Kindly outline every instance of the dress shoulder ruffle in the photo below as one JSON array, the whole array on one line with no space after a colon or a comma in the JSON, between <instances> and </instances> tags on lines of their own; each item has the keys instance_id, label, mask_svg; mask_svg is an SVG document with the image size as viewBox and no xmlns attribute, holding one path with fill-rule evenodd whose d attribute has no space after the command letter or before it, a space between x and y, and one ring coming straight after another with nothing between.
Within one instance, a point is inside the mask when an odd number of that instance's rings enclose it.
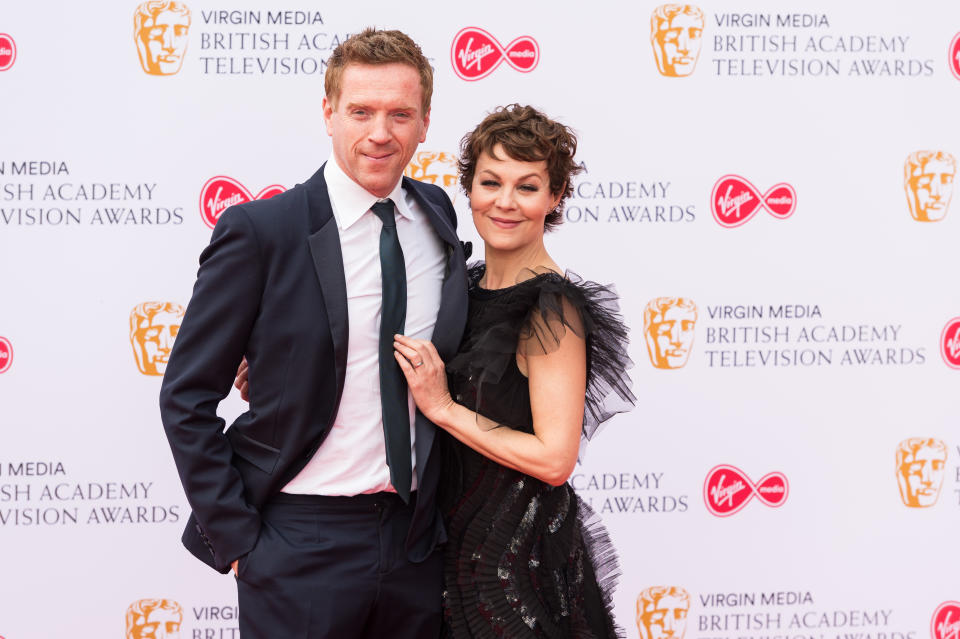
<instances>
[{"instance_id":1,"label":"dress shoulder ruffle","mask_svg":"<svg viewBox=\"0 0 960 639\"><path fill-rule=\"evenodd\" d=\"M517 354L534 357L555 352L567 331L572 331L587 342L587 377L582 435L584 440L592 439L602 424L615 414L630 410L636 402L628 372L633 365L627 352L628 332L620 313L618 298L612 285L601 285L584 279L569 270L563 275L551 270L526 271L515 285L504 289L490 290L481 288L478 284L485 271L484 263L476 263L469 268L470 293L473 300L481 302L475 324L477 330L469 331L458 353L447 365L448 373L470 379L480 396L484 385L498 384L509 367L515 364Z\"/></svg>"}]
</instances>

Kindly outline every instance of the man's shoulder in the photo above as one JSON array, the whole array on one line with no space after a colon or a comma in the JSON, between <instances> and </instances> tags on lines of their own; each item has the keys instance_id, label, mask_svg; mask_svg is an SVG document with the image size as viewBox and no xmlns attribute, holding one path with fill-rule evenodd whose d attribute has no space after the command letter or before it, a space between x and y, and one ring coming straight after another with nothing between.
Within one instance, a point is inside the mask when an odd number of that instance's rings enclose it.
<instances>
[{"instance_id":1,"label":"man's shoulder","mask_svg":"<svg viewBox=\"0 0 960 639\"><path fill-rule=\"evenodd\" d=\"M306 213L305 184L298 184L291 188L267 199L253 200L240 205L254 224L275 223L280 219L285 219L292 215Z\"/></svg>"}]
</instances>

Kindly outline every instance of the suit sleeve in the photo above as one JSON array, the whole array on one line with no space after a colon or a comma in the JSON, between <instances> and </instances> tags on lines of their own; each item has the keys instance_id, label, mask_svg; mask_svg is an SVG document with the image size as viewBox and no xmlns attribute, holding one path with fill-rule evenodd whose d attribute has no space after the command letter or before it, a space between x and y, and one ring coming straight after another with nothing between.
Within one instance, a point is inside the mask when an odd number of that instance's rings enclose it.
<instances>
[{"instance_id":1,"label":"suit sleeve","mask_svg":"<svg viewBox=\"0 0 960 639\"><path fill-rule=\"evenodd\" d=\"M215 229L210 243L201 254L197 279L166 370L160 394L161 417L185 493L204 537L213 552L216 566L222 572L235 559L249 552L257 540L261 525L259 512L245 501L242 478L231 463L232 449L223 431L225 423L217 414L217 406L229 392L238 366L244 354L257 313L264 283L261 252L252 223L244 210L236 205L224 212Z\"/></svg>"}]
</instances>

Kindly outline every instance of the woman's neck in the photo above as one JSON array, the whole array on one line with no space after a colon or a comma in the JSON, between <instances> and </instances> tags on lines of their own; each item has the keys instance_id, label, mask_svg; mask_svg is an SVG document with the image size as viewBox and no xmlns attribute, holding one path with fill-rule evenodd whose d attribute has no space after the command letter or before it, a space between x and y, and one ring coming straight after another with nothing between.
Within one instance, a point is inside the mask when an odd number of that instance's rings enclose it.
<instances>
[{"instance_id":1,"label":"woman's neck","mask_svg":"<svg viewBox=\"0 0 960 639\"><path fill-rule=\"evenodd\" d=\"M484 288L493 289L504 288L516 284L522 279L526 279L525 271L531 270L539 272L545 269L560 272L560 268L548 254L542 241L538 243L513 250L499 250L485 245L485 273L481 284Z\"/></svg>"}]
</instances>

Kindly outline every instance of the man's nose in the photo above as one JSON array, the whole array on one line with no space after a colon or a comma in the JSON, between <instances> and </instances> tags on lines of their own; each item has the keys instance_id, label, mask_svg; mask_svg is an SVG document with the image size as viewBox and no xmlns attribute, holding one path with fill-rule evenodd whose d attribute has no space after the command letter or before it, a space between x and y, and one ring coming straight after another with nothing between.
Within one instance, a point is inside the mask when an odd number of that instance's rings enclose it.
<instances>
[{"instance_id":1,"label":"man's nose","mask_svg":"<svg viewBox=\"0 0 960 639\"><path fill-rule=\"evenodd\" d=\"M174 339L169 330L164 330L159 332L159 346L160 350L167 351L171 350Z\"/></svg>"},{"instance_id":2,"label":"man's nose","mask_svg":"<svg viewBox=\"0 0 960 639\"><path fill-rule=\"evenodd\" d=\"M368 138L373 142L377 144L386 144L390 139L390 134L386 115L383 115L373 118L369 132Z\"/></svg>"},{"instance_id":3,"label":"man's nose","mask_svg":"<svg viewBox=\"0 0 960 639\"><path fill-rule=\"evenodd\" d=\"M933 482L931 464L928 463L923 465L921 469L920 476L921 482L925 485L932 485Z\"/></svg>"},{"instance_id":4,"label":"man's nose","mask_svg":"<svg viewBox=\"0 0 960 639\"><path fill-rule=\"evenodd\" d=\"M685 29L680 32L677 41L677 46L679 51L685 53L689 52L690 48L690 39L686 29Z\"/></svg>"}]
</instances>

